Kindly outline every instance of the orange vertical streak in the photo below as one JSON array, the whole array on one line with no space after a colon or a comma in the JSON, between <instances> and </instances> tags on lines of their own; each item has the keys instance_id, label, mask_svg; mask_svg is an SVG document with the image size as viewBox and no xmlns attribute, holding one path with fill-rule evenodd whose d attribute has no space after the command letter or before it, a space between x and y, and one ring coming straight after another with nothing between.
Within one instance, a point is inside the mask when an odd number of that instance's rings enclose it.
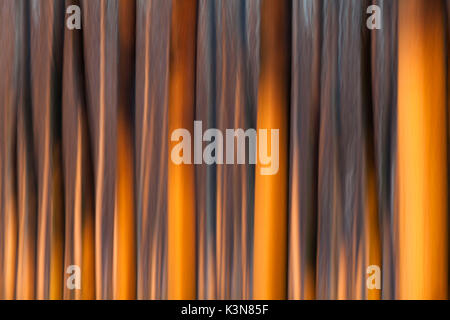
<instances>
[{"instance_id":1,"label":"orange vertical streak","mask_svg":"<svg viewBox=\"0 0 450 320\"><path fill-rule=\"evenodd\" d=\"M34 299L35 295L35 259L36 255L35 250L36 246L35 242L36 236L36 207L35 192L33 186L31 163L29 155L30 151L26 140L25 107L19 113L18 127L17 158L18 182L17 180L18 190L18 243L16 285L16 299Z\"/></svg>"},{"instance_id":2,"label":"orange vertical streak","mask_svg":"<svg viewBox=\"0 0 450 320\"><path fill-rule=\"evenodd\" d=\"M56 143L55 149L53 152L53 169L52 178L53 192L51 200L52 214L51 218L52 230L50 241L51 241L50 265L50 299L55 300L59 300L63 298L63 294L64 272L63 268L64 254L64 209L62 192L63 188L61 163L58 158L60 157L60 148L59 143Z\"/></svg>"},{"instance_id":3,"label":"orange vertical streak","mask_svg":"<svg viewBox=\"0 0 450 320\"><path fill-rule=\"evenodd\" d=\"M94 244L95 240L94 233L95 228L94 223L93 199L90 199L90 205L85 210L84 208L83 223L82 255L82 277L81 281L82 285L81 290L81 299L86 300L91 300L95 299L95 255L94 251L95 249Z\"/></svg>"},{"instance_id":4,"label":"orange vertical streak","mask_svg":"<svg viewBox=\"0 0 450 320\"><path fill-rule=\"evenodd\" d=\"M16 261L17 249L17 220L16 199L12 190L13 184L12 177L5 173L4 177L6 184L4 199L5 216L4 218L5 228L3 236L4 238L4 261L2 261L4 268L3 298L9 300L15 298Z\"/></svg>"},{"instance_id":5,"label":"orange vertical streak","mask_svg":"<svg viewBox=\"0 0 450 320\"><path fill-rule=\"evenodd\" d=\"M366 235L367 247L368 249L366 253L367 257L367 263L365 267L372 265L378 265L382 270L381 251L381 245L379 223L377 211L378 212L376 189L376 180L374 162L368 159L368 167L366 173L366 199L365 206L367 223L366 224ZM367 289L367 298L370 300L379 300L381 297L381 289ZM364 274L364 279L367 279L368 275L366 274L366 270L363 270ZM366 284L363 285L367 288Z\"/></svg>"},{"instance_id":6,"label":"orange vertical streak","mask_svg":"<svg viewBox=\"0 0 450 320\"><path fill-rule=\"evenodd\" d=\"M17 234L17 220L15 215L16 211L13 209L11 209L7 221L6 226L7 230L5 238L6 238L5 255L5 288L4 295L5 299L13 299L15 296L15 290L16 282L15 284L16 266L16 254L17 244L16 240Z\"/></svg>"},{"instance_id":7,"label":"orange vertical streak","mask_svg":"<svg viewBox=\"0 0 450 320\"><path fill-rule=\"evenodd\" d=\"M299 214L298 214L300 206L298 197L293 196L291 200L291 211L289 239L289 269L291 270L289 276L289 281L292 287L292 295L291 293L289 299L299 300L301 296L301 280L300 246L298 245L300 242L300 235L299 228L293 226L299 226L300 223ZM294 163L292 164L291 175L294 177L298 177L298 151L294 147L294 157L293 155ZM299 194L299 183L298 179L292 179L291 192L294 196ZM307 281L305 290L307 295L306 300L312 296L311 291L310 282ZM306 280L310 279L312 277L307 275Z\"/></svg>"},{"instance_id":8,"label":"orange vertical streak","mask_svg":"<svg viewBox=\"0 0 450 320\"><path fill-rule=\"evenodd\" d=\"M61 163L61 145L59 129L56 124L58 120L51 116L59 113L61 106L55 99L58 95L57 91L61 73L62 43L63 37L61 28L57 28L58 19L63 17L64 3L60 1L54 2L35 2L35 9L41 14L32 17L30 27L30 60L31 94L33 125L33 134L37 166L38 188L37 254L36 261L36 298L41 299L61 299L63 292L63 277L64 217L62 172Z\"/></svg>"},{"instance_id":9,"label":"orange vertical streak","mask_svg":"<svg viewBox=\"0 0 450 320\"><path fill-rule=\"evenodd\" d=\"M89 299L90 300L95 299L95 222L94 199L93 174L91 164L91 155L89 151L89 140L87 134L88 131L86 114L82 111L81 116L81 127L79 130L81 133L81 144L80 149L83 157L82 162L82 170L83 174L82 179L82 199L81 208L82 212L81 231L81 299Z\"/></svg>"},{"instance_id":10,"label":"orange vertical streak","mask_svg":"<svg viewBox=\"0 0 450 320\"><path fill-rule=\"evenodd\" d=\"M93 210L94 206L93 199L93 178L90 155L90 147L88 135L84 85L83 76L81 32L66 29L64 37L64 47L62 109L62 133L64 180L65 224L66 225L64 255L64 299L94 299L95 286L93 257L94 243L92 228L94 217ZM67 268L72 265L80 266L81 288L75 290L67 285L70 276L67 272ZM66 7L70 5L81 5L78 0L66 0Z\"/></svg>"},{"instance_id":11,"label":"orange vertical streak","mask_svg":"<svg viewBox=\"0 0 450 320\"><path fill-rule=\"evenodd\" d=\"M168 293L169 299L195 299L196 295L195 236L196 231L195 208L195 199L194 168L192 164L175 165L170 159L170 153L177 142L170 141L169 148L168 191ZM193 138L194 110L196 22L197 16L197 2L193 0L175 0L172 5L172 16L170 36L169 114L169 140L173 130L180 128L189 129Z\"/></svg>"},{"instance_id":12,"label":"orange vertical streak","mask_svg":"<svg viewBox=\"0 0 450 320\"><path fill-rule=\"evenodd\" d=\"M348 299L348 287L350 283L351 279L349 279L347 275L348 271L348 267L346 258L347 254L345 245L341 244L336 253L337 257L337 266L338 264L337 273L337 300L344 300Z\"/></svg>"},{"instance_id":13,"label":"orange vertical streak","mask_svg":"<svg viewBox=\"0 0 450 320\"><path fill-rule=\"evenodd\" d=\"M443 6L441 1L409 0L401 0L399 4L398 103L398 152L397 156L398 172L397 190L399 248L398 299L443 299L447 297L447 217L446 118L446 72Z\"/></svg>"},{"instance_id":14,"label":"orange vertical streak","mask_svg":"<svg viewBox=\"0 0 450 320\"><path fill-rule=\"evenodd\" d=\"M14 299L16 282L17 233L18 223L16 180L14 161L14 156L16 136L16 120L17 108L22 92L18 87L20 85L21 75L20 63L22 59L22 47L23 33L19 27L23 22L18 12L21 6L13 1L0 2L0 45L1 49L0 62L1 77L0 82L0 299Z\"/></svg>"},{"instance_id":15,"label":"orange vertical streak","mask_svg":"<svg viewBox=\"0 0 450 320\"><path fill-rule=\"evenodd\" d=\"M100 299L103 297L109 296L109 290L105 289L104 278L101 273L104 272L102 252L106 247L105 243L102 240L102 222L104 222L102 206L102 201L104 189L104 180L102 176L105 170L105 155L106 151L105 142L105 54L105 48L106 44L105 37L105 19L106 21L104 4L103 0L99 5L100 16L99 19L100 31L99 52L99 98L98 105L99 109L98 124L98 144L97 148L96 179L95 220L95 262L96 298Z\"/></svg>"},{"instance_id":16,"label":"orange vertical streak","mask_svg":"<svg viewBox=\"0 0 450 320\"><path fill-rule=\"evenodd\" d=\"M279 129L279 171L274 175L260 175L262 166L259 158L256 166L255 181L254 268L253 293L254 299L286 299L287 249L287 171L288 165L287 161L289 96L290 38L289 24L290 10L290 1L263 0L261 7L261 60L258 97L257 124L258 129ZM268 137L270 137L270 130L268 130Z\"/></svg>"},{"instance_id":17,"label":"orange vertical streak","mask_svg":"<svg viewBox=\"0 0 450 320\"><path fill-rule=\"evenodd\" d=\"M119 5L119 66L119 80L120 84L119 101L117 160L117 175L115 233L115 285L115 299L136 299L136 241L135 237L136 229L135 223L133 170L133 143L130 123L131 119L132 87L134 63L135 2L128 0L120 0Z\"/></svg>"},{"instance_id":18,"label":"orange vertical streak","mask_svg":"<svg viewBox=\"0 0 450 320\"><path fill-rule=\"evenodd\" d=\"M3 220L4 225L0 235L3 239L3 248L4 254L0 262L3 266L2 283L0 281L0 295L2 299L15 299L16 275L17 238L17 205L16 194L14 190L13 159L12 144L13 138L12 131L8 130L14 128L4 125L5 132L3 137L5 137L4 150L0 150L4 163L3 172L0 172L0 177L4 181L0 181L3 185L3 194L0 193L0 207L0 216ZM3 121L7 121L9 117L5 116Z\"/></svg>"},{"instance_id":19,"label":"orange vertical streak","mask_svg":"<svg viewBox=\"0 0 450 320\"><path fill-rule=\"evenodd\" d=\"M170 152L177 142L169 141L168 185L168 299L196 299L196 236L194 168L192 164L175 165L170 159ZM180 128L188 129L193 137L195 73L196 18L197 4L196 0L174 0L172 8L170 51L169 100L169 140L173 130Z\"/></svg>"},{"instance_id":20,"label":"orange vertical streak","mask_svg":"<svg viewBox=\"0 0 450 320\"><path fill-rule=\"evenodd\" d=\"M136 296L136 255L135 224L134 207L132 151L131 149L132 143L130 133L130 128L125 125L123 117L118 117L118 157L117 168L118 172L117 191L116 233L115 240L116 250L116 281L115 298L120 299L134 299Z\"/></svg>"},{"instance_id":21,"label":"orange vertical streak","mask_svg":"<svg viewBox=\"0 0 450 320\"><path fill-rule=\"evenodd\" d=\"M76 228L76 240L75 251L76 261L81 261L81 292L76 292L76 299L95 299L95 256L94 252L95 248L94 243L95 243L94 232L95 227L94 216L94 205L92 181L91 179L93 176L89 163L88 147L87 126L85 114L82 111L79 117L78 139L79 143L77 147L76 191L75 210L77 215Z\"/></svg>"},{"instance_id":22,"label":"orange vertical streak","mask_svg":"<svg viewBox=\"0 0 450 320\"><path fill-rule=\"evenodd\" d=\"M93 269L94 271L94 247L91 245L94 241L94 225L90 222L84 226L84 231L82 255L82 269L83 271L81 276L82 278L81 299L86 300L95 300L95 279Z\"/></svg>"}]
</instances>

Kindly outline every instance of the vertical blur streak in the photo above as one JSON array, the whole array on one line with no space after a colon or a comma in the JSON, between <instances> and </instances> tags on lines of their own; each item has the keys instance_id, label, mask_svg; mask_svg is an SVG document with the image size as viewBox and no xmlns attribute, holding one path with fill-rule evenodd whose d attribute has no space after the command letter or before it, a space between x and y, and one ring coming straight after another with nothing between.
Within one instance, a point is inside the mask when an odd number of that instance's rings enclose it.
<instances>
[{"instance_id":1,"label":"vertical blur streak","mask_svg":"<svg viewBox=\"0 0 450 320\"><path fill-rule=\"evenodd\" d=\"M290 159L290 168L289 235L289 269L288 274L289 280L288 299L315 299L316 254L317 193L319 118L320 54L320 21L321 5L319 1L302 0L293 2L293 17L292 80L291 124L290 141L291 148Z\"/></svg>"},{"instance_id":2,"label":"vertical blur streak","mask_svg":"<svg viewBox=\"0 0 450 320\"><path fill-rule=\"evenodd\" d=\"M395 137L395 124L397 105L397 11L398 1L382 0L374 0L373 4L380 6L382 13L382 29L371 32L372 83L373 117L375 162L377 175L376 177L378 210L378 221L371 220L368 225L379 224L379 232L381 236L382 256L378 264L382 266L382 298L391 299L395 297L395 273L394 262L395 253L393 245L394 241L393 218L393 175L395 163L394 159ZM368 264L377 264L375 260Z\"/></svg>"},{"instance_id":3,"label":"vertical blur streak","mask_svg":"<svg viewBox=\"0 0 450 320\"><path fill-rule=\"evenodd\" d=\"M81 270L81 290L70 290L64 283L64 299L93 299L95 295L94 262L94 223L93 190L91 186L93 180L90 153L90 142L88 138L88 132L86 111L85 88L83 66L82 36L80 31L65 29L64 49L62 115L63 155L65 202L65 257L64 270L73 265L79 266ZM66 7L73 4L79 5L79 1L73 0L66 0Z\"/></svg>"},{"instance_id":4,"label":"vertical blur streak","mask_svg":"<svg viewBox=\"0 0 450 320\"><path fill-rule=\"evenodd\" d=\"M31 90L33 121L34 146L37 161L38 199L37 270L37 280L36 294L38 299L61 299L63 291L64 216L61 159L61 108L60 104L63 42L63 29L59 26L64 23L64 2L58 1L53 2L42 0L44 1L33 1L30 6L31 30Z\"/></svg>"},{"instance_id":5,"label":"vertical blur streak","mask_svg":"<svg viewBox=\"0 0 450 320\"><path fill-rule=\"evenodd\" d=\"M336 247L337 243L336 230L337 217L340 213L340 204L338 194L339 190L337 186L337 126L335 122L337 106L338 91L336 82L337 74L337 37L333 35L333 31L337 29L337 1L324 1L322 17L323 25L322 34L321 63L320 112L320 124L318 162L318 207L317 230L316 295L317 299L336 299L336 278L337 270Z\"/></svg>"},{"instance_id":6,"label":"vertical blur streak","mask_svg":"<svg viewBox=\"0 0 450 320\"><path fill-rule=\"evenodd\" d=\"M217 3L213 1L201 0L199 4L197 57L196 120L202 121L203 129L218 128L224 132L228 128L254 128L256 124L256 96L259 48L258 29L260 0L225 2ZM221 166L201 164L196 166L196 180L198 263L198 298L203 299L235 299L251 297L251 284L253 231L254 167L249 165L231 165Z\"/></svg>"},{"instance_id":7,"label":"vertical blur streak","mask_svg":"<svg viewBox=\"0 0 450 320\"><path fill-rule=\"evenodd\" d=\"M245 35L245 52L246 56L242 66L246 76L243 94L245 98L243 103L246 107L245 112L246 115L244 124L245 128L256 128L258 95L258 89L260 66L260 14L261 0L250 0L246 2L245 11L246 30ZM255 165L249 165L245 167L245 173L242 178L245 185L244 189L246 199L243 203L243 207L246 211L246 215L242 215L243 225L241 233L241 241L244 248L241 253L243 261L243 266L245 274L243 280L242 299L253 299L254 257L254 219L255 177ZM247 160L249 157L250 148L246 158Z\"/></svg>"},{"instance_id":8,"label":"vertical blur streak","mask_svg":"<svg viewBox=\"0 0 450 320\"><path fill-rule=\"evenodd\" d=\"M171 1L165 0L137 0L137 18L136 26L142 26L136 29L136 102L135 125L136 149L136 182L138 227L137 231L138 247L137 263L138 299L163 299L167 297L167 175L168 160L168 106L169 38Z\"/></svg>"},{"instance_id":9,"label":"vertical blur streak","mask_svg":"<svg viewBox=\"0 0 450 320\"><path fill-rule=\"evenodd\" d=\"M17 162L18 218L18 232L16 290L16 299L35 299L36 241L36 180L33 163L33 159L31 107L29 93L29 42L29 1L23 0L14 2L19 5L18 14L21 18L20 27L15 30L21 30L22 34L20 38L23 45L18 55L20 58L20 84L21 91L18 102L17 131Z\"/></svg>"},{"instance_id":10,"label":"vertical blur streak","mask_svg":"<svg viewBox=\"0 0 450 320\"><path fill-rule=\"evenodd\" d=\"M198 259L197 263L198 299L217 299L217 261L216 256L217 252L216 243L217 228L216 215L216 165L198 164L196 168L196 198ZM216 75L217 71L216 60L217 51L216 18L216 1L200 0L198 11L196 81L196 102L195 119L201 121L204 127L211 128L216 128L216 103L217 99L216 86Z\"/></svg>"},{"instance_id":11,"label":"vertical blur streak","mask_svg":"<svg viewBox=\"0 0 450 320\"><path fill-rule=\"evenodd\" d=\"M216 104L218 108L213 112L214 119L200 119L224 132L229 128L241 128L245 130L255 127L256 123L255 111L256 107L256 95L253 89L257 77L251 78L255 67L254 54L255 47L251 47L247 42L254 41L254 34L249 33L256 27L247 24L246 9L244 2L238 2L226 1L214 6L215 11L213 16L216 23L214 27L216 42L212 44L217 49L214 63L217 68L214 81L217 98ZM232 164L215 166L217 177L216 186L217 197L216 208L216 220L217 224L216 237L205 239L207 243L211 241L216 242L216 279L217 293L216 297L220 299L237 299L248 298L251 292L250 281L252 248L253 192L253 176L250 172L254 170L254 166L237 164L235 159ZM205 101L199 100L198 105L200 118L201 107L207 108L207 105L199 105ZM199 226L199 237L206 227ZM233 137L235 146L239 143L239 139ZM204 67L202 60L200 68ZM208 116L208 111L203 113Z\"/></svg>"},{"instance_id":12,"label":"vertical blur streak","mask_svg":"<svg viewBox=\"0 0 450 320\"><path fill-rule=\"evenodd\" d=\"M287 295L287 239L288 165L288 150L289 128L288 118L290 86L290 47L291 1L263 0L261 6L261 59L259 85L258 92L257 129L268 129L267 136L271 135L271 129L279 129L279 171L273 175L262 175L260 171L262 167L260 156L256 165L255 180L255 214L254 237L254 265L253 298L258 299L285 299Z\"/></svg>"},{"instance_id":13,"label":"vertical blur streak","mask_svg":"<svg viewBox=\"0 0 450 320\"><path fill-rule=\"evenodd\" d=\"M0 68L2 75L0 82L0 299L14 299L15 295L16 256L17 238L17 203L15 173L16 128L17 104L22 98L20 90L21 86L20 82L21 78L20 71L22 51L20 46L24 45L23 19L17 12L23 13L23 3L12 1L1 1L0 6L0 44L2 51L0 58Z\"/></svg>"},{"instance_id":14,"label":"vertical blur streak","mask_svg":"<svg viewBox=\"0 0 450 320\"><path fill-rule=\"evenodd\" d=\"M343 261L339 260L339 274L345 278L344 282L338 281L338 299L359 299L366 298L366 264L365 257L369 246L366 241L364 227L367 223L366 210L376 212L373 204L365 209L367 189L366 170L374 170L368 164L373 162L373 152L368 153L369 159L366 159L364 152L367 148L367 115L372 112L367 98L370 93L369 79L370 66L369 53L368 30L365 26L366 21L361 13L369 6L369 0L340 0L339 5L339 27L338 36L340 40L338 44L338 88L339 92L338 99L337 121L338 155L338 185L340 189L341 205L342 212L338 224L338 231L339 255L343 256ZM372 198L376 188L372 188Z\"/></svg>"},{"instance_id":15,"label":"vertical blur streak","mask_svg":"<svg viewBox=\"0 0 450 320\"><path fill-rule=\"evenodd\" d=\"M363 272L367 278L368 275L366 274L367 266L371 265L382 266L381 253L381 244L379 222L378 214L379 210L377 199L377 190L376 185L377 185L375 164L374 162L372 145L370 142L365 154L366 158L365 187L365 198L364 207L366 220L364 230L366 245L366 250L364 268ZM379 300L381 297L381 289L369 289L366 287L365 297L370 300ZM366 285L365 281L363 279L363 285ZM389 292L389 288L385 291Z\"/></svg>"},{"instance_id":16,"label":"vertical blur streak","mask_svg":"<svg viewBox=\"0 0 450 320\"><path fill-rule=\"evenodd\" d=\"M323 23L321 87L321 99L319 163L318 253L317 258L317 299L356 299L365 298L365 254L367 247L364 235L364 226L366 222L365 209L365 173L367 169L364 154L367 136L365 129L369 111L367 95L369 90L367 83L368 59L369 55L367 38L361 13L366 6L367 1L353 0L352 1L323 1Z\"/></svg>"},{"instance_id":17,"label":"vertical blur streak","mask_svg":"<svg viewBox=\"0 0 450 320\"><path fill-rule=\"evenodd\" d=\"M398 299L445 299L447 295L447 274L448 270L447 253L447 159L446 102L444 9L442 1L408 0L399 0L398 91L398 145L397 164L398 168L397 181L397 210L399 263L398 268Z\"/></svg>"},{"instance_id":18,"label":"vertical blur streak","mask_svg":"<svg viewBox=\"0 0 450 320\"><path fill-rule=\"evenodd\" d=\"M169 159L168 180L168 299L196 299L196 228L195 205L195 174L193 164L181 164L177 165ZM170 40L170 65L169 88L169 137L175 129L184 128L188 130L193 138L193 123L194 119L196 34L197 12L197 0L175 0L172 5ZM169 150L173 149L178 141L171 141ZM183 137L187 140L191 137Z\"/></svg>"},{"instance_id":19,"label":"vertical blur streak","mask_svg":"<svg viewBox=\"0 0 450 320\"><path fill-rule=\"evenodd\" d=\"M450 136L450 53L450 0L446 0L446 12L447 34L447 44L446 48L447 66L447 90L446 94L447 102L447 195L448 193L447 199L450 199ZM450 228L450 203L447 203L447 227L447 235ZM447 242L448 244L447 249L447 268L450 272L450 264L448 260L450 257L450 238L448 238ZM448 274L447 279L447 298L450 297L450 277Z\"/></svg>"},{"instance_id":20,"label":"vertical blur streak","mask_svg":"<svg viewBox=\"0 0 450 320\"><path fill-rule=\"evenodd\" d=\"M118 0L100 0L96 1L84 0L82 4L82 11L85 73L86 79L86 93L89 124L91 135L91 143L94 166L95 182L95 283L96 299L113 299L113 245L116 179L117 137L116 123L117 125L118 69Z\"/></svg>"},{"instance_id":21,"label":"vertical blur streak","mask_svg":"<svg viewBox=\"0 0 450 320\"><path fill-rule=\"evenodd\" d=\"M134 85L135 47L136 5L135 0L119 0L119 63L118 84L119 92L118 103L117 156L117 171L115 225L115 233L114 240L115 248L114 252L115 292L114 299L136 299L136 222L134 204L134 160L133 135L132 131L133 125Z\"/></svg>"}]
</instances>

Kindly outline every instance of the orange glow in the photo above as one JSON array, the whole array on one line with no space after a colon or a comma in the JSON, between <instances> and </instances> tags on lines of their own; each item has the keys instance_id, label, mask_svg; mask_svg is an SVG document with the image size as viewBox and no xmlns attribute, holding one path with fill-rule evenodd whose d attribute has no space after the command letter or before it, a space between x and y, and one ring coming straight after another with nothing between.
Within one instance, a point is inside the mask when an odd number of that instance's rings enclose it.
<instances>
[{"instance_id":1,"label":"orange glow","mask_svg":"<svg viewBox=\"0 0 450 320\"><path fill-rule=\"evenodd\" d=\"M4 236L5 242L5 246L4 261L1 262L4 263L4 281L5 285L4 290L4 299L13 299L15 294L16 251L17 247L16 239L17 235L17 220L16 215L15 200L12 194L8 194L10 195L6 199L5 208L6 206L5 232Z\"/></svg>"},{"instance_id":2,"label":"orange glow","mask_svg":"<svg viewBox=\"0 0 450 320\"><path fill-rule=\"evenodd\" d=\"M25 127L23 113L20 111L18 130L18 169L19 173L18 180L18 237L17 278L16 299L34 299L35 295L35 238L36 234L35 230L36 226L34 213L36 209L35 196L32 187L30 173L30 162L27 153L27 149L25 141Z\"/></svg>"},{"instance_id":3,"label":"orange glow","mask_svg":"<svg viewBox=\"0 0 450 320\"><path fill-rule=\"evenodd\" d=\"M259 160L255 170L255 210L254 243L254 276L253 299L285 299L287 294L286 276L287 260L287 209L288 197L287 188L288 180L287 171L288 167L287 152L289 126L288 122L289 98L289 66L289 31L290 1L264 0L261 5L261 66L259 82L258 101L257 129L279 129L279 171L274 175L261 175L260 170L262 166Z\"/></svg>"},{"instance_id":4,"label":"orange glow","mask_svg":"<svg viewBox=\"0 0 450 320\"><path fill-rule=\"evenodd\" d=\"M62 179L62 170L58 161L54 161L53 186L54 190L52 195L51 216L51 236L50 240L51 242L50 265L50 284L49 288L50 292L50 299L55 300L59 300L63 298L64 270L63 266L64 264L64 258L63 254L64 250L64 215L62 197L63 184ZM54 158L60 152L54 151Z\"/></svg>"},{"instance_id":5,"label":"orange glow","mask_svg":"<svg viewBox=\"0 0 450 320\"><path fill-rule=\"evenodd\" d=\"M196 233L194 166L186 164L176 165L171 161L170 152L177 142L169 141L168 189L168 299L196 299ZM172 16L170 38L169 114L169 140L171 132L178 128L187 128L193 135L194 107L196 23L197 2L193 0L181 0L172 2Z\"/></svg>"},{"instance_id":6,"label":"orange glow","mask_svg":"<svg viewBox=\"0 0 450 320\"><path fill-rule=\"evenodd\" d=\"M114 299L136 299L136 223L134 203L134 167L132 130L130 122L131 118L129 111L131 109L128 104L132 95L132 74L134 59L135 5L134 1L123 0L119 1L119 64L120 82L117 140L117 167L116 204L114 238L114 246L116 254L114 256Z\"/></svg>"},{"instance_id":7,"label":"orange glow","mask_svg":"<svg viewBox=\"0 0 450 320\"><path fill-rule=\"evenodd\" d=\"M372 265L379 266L382 270L381 251L381 247L378 214L376 187L376 181L374 164L370 160L366 173L366 202L365 206L366 210L366 241L367 245L366 260L367 262L366 267ZM377 300L381 299L381 289L367 289L367 298L370 300ZM368 275L365 270L362 270L364 273L363 279L367 279Z\"/></svg>"},{"instance_id":8,"label":"orange glow","mask_svg":"<svg viewBox=\"0 0 450 320\"><path fill-rule=\"evenodd\" d=\"M136 258L135 232L134 202L133 181L133 173L130 128L127 128L119 116L118 121L119 125L118 136L118 161L117 204L115 224L115 246L116 250L115 261L115 277L116 281L115 296L116 299L134 299L136 296Z\"/></svg>"},{"instance_id":9,"label":"orange glow","mask_svg":"<svg viewBox=\"0 0 450 320\"><path fill-rule=\"evenodd\" d=\"M399 5L399 35L398 106L398 151L397 156L398 174L397 191L399 251L398 282L399 289L398 298L405 299L443 299L447 297L447 180L446 99L444 19L443 15L444 9L441 1L409 0L400 0Z\"/></svg>"}]
</instances>

